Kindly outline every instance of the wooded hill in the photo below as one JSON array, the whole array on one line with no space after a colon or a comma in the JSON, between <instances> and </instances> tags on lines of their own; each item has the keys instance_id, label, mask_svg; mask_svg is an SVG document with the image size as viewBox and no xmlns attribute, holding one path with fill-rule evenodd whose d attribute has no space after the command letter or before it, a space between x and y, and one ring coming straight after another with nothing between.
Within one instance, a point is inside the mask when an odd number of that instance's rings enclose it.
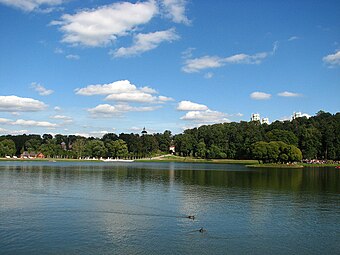
<instances>
[{"instance_id":1,"label":"wooded hill","mask_svg":"<svg viewBox=\"0 0 340 255\"><path fill-rule=\"evenodd\" d=\"M321 111L309 119L303 117L290 121L276 121L268 125L253 121L249 122L244 121L201 126L197 128L187 129L181 134L173 135L168 130L163 133L141 135L137 134L127 134L123 133L119 135L112 133L106 134L100 139L92 137L88 138L72 135L57 135L53 136L49 134L39 135L6 135L0 137L0 156L15 155L19 156L22 152L41 152L48 157L79 158L87 157L140 158L168 152L171 145L175 146L176 155L204 158L253 159L259 159L271 162L297 161L301 158L308 159L319 159L340 160L340 113L333 114Z\"/></svg>"}]
</instances>

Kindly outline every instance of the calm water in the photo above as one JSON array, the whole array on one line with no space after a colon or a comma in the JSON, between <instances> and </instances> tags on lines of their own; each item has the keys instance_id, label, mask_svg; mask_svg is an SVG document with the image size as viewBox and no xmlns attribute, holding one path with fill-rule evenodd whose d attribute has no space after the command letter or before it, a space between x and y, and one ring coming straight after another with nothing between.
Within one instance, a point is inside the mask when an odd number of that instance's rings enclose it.
<instances>
[{"instance_id":1,"label":"calm water","mask_svg":"<svg viewBox=\"0 0 340 255\"><path fill-rule=\"evenodd\" d=\"M340 171L333 168L323 169L248 169L239 165L190 164L170 163L102 163L0 162L0 254L7 254L340 254ZM187 219L187 215L196 215L196 220ZM197 231L202 227L207 230L202 233Z\"/></svg>"}]
</instances>

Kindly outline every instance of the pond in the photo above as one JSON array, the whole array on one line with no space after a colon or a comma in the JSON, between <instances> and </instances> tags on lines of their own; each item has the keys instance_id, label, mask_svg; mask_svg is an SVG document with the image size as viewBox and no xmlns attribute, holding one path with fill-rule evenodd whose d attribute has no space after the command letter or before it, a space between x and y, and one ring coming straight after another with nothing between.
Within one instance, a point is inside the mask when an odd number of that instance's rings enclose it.
<instances>
[{"instance_id":1,"label":"pond","mask_svg":"<svg viewBox=\"0 0 340 255\"><path fill-rule=\"evenodd\" d=\"M162 163L132 163L22 162L0 162L0 254L7 254L310 254L337 254L340 250L340 170L333 168L273 169L249 169L242 165L220 164ZM195 218L189 219L192 214Z\"/></svg>"}]
</instances>

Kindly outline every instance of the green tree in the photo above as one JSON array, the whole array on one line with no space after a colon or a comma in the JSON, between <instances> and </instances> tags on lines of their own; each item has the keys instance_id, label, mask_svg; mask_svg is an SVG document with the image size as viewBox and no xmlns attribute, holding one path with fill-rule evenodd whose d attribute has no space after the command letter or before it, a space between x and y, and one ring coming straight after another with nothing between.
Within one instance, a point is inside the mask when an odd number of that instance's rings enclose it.
<instances>
[{"instance_id":1,"label":"green tree","mask_svg":"<svg viewBox=\"0 0 340 255\"><path fill-rule=\"evenodd\" d=\"M205 158L206 156L207 151L206 146L206 144L205 144L203 139L198 143L197 148L197 156L201 158Z\"/></svg>"},{"instance_id":2,"label":"green tree","mask_svg":"<svg viewBox=\"0 0 340 255\"><path fill-rule=\"evenodd\" d=\"M86 145L86 140L83 138L78 138L72 145L72 150L75 154L77 158L81 158L84 157L85 153Z\"/></svg>"},{"instance_id":3,"label":"green tree","mask_svg":"<svg viewBox=\"0 0 340 255\"><path fill-rule=\"evenodd\" d=\"M126 142L121 139L117 139L119 140L111 141L107 142L105 145L107 149L108 155L109 157L118 158L125 158L127 157L129 153L127 144L126 143Z\"/></svg>"},{"instance_id":4,"label":"green tree","mask_svg":"<svg viewBox=\"0 0 340 255\"><path fill-rule=\"evenodd\" d=\"M16 151L16 149L14 141L10 139L5 139L1 141L0 142L0 156L11 156L15 155Z\"/></svg>"},{"instance_id":5,"label":"green tree","mask_svg":"<svg viewBox=\"0 0 340 255\"><path fill-rule=\"evenodd\" d=\"M41 145L41 139L33 138L34 139L30 139L25 142L25 149L29 152L38 152Z\"/></svg>"},{"instance_id":6,"label":"green tree","mask_svg":"<svg viewBox=\"0 0 340 255\"><path fill-rule=\"evenodd\" d=\"M291 144L297 146L298 144L298 139L296 135L291 131L275 129L272 130L266 133L267 139L270 141L281 141L287 144Z\"/></svg>"},{"instance_id":7,"label":"green tree","mask_svg":"<svg viewBox=\"0 0 340 255\"><path fill-rule=\"evenodd\" d=\"M261 141L259 142L257 142L252 145L252 150L251 148L252 156L253 158L258 160L260 162L267 162L268 160L268 150L267 152L268 147L268 143Z\"/></svg>"},{"instance_id":8,"label":"green tree","mask_svg":"<svg viewBox=\"0 0 340 255\"><path fill-rule=\"evenodd\" d=\"M46 143L41 144L41 145L39 149L45 156L55 158L53 157L57 157L61 154L61 150L60 146L58 146L55 139L53 138L51 139L46 140Z\"/></svg>"},{"instance_id":9,"label":"green tree","mask_svg":"<svg viewBox=\"0 0 340 255\"><path fill-rule=\"evenodd\" d=\"M107 156L107 149L103 141L96 139L92 140L89 140L86 144L85 148L85 152L86 156L98 158Z\"/></svg>"}]
</instances>

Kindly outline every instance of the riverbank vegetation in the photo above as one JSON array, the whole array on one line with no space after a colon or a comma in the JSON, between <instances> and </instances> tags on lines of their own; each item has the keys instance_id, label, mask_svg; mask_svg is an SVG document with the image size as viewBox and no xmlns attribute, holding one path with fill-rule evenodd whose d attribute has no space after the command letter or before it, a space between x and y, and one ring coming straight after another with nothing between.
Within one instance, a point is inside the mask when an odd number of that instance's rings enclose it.
<instances>
[{"instance_id":1,"label":"riverbank vegetation","mask_svg":"<svg viewBox=\"0 0 340 255\"><path fill-rule=\"evenodd\" d=\"M40 157L77 159L92 158L151 158L156 156L168 154L171 147L175 150L174 154L182 159L167 158L172 161L181 160L190 160L194 161L205 160L209 161L218 160L255 160L265 163L277 163L284 164L305 159L322 159L327 163L340 160L340 113L332 114L321 111L309 119L305 117L298 118L291 121L276 121L269 125L254 121L248 122L244 121L201 126L197 128L187 129L183 133L174 135L168 130L163 133L149 134L119 134L109 133L104 135L101 139L92 137L85 138L81 136L56 134L54 137L48 133L41 136L36 134L20 135L5 135L0 137L0 157L11 156L38 157L40 152Z\"/></svg>"}]
</instances>

